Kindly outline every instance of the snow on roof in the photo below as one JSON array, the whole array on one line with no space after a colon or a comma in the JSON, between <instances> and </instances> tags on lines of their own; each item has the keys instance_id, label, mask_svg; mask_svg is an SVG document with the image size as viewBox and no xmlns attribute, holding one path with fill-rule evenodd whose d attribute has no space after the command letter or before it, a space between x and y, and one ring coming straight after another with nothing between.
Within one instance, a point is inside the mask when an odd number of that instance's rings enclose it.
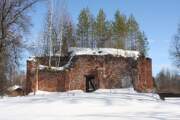
<instances>
[{"instance_id":1,"label":"snow on roof","mask_svg":"<svg viewBox=\"0 0 180 120\"><path fill-rule=\"evenodd\" d=\"M8 91L13 91L19 88L22 89L22 86L16 85L10 87L9 86Z\"/></svg>"},{"instance_id":2,"label":"snow on roof","mask_svg":"<svg viewBox=\"0 0 180 120\"><path fill-rule=\"evenodd\" d=\"M65 69L65 67L64 66L60 67L52 67L51 65L50 69L53 70L57 71L61 71ZM39 69L41 70L50 68L49 67L50 66L43 65L39 65Z\"/></svg>"},{"instance_id":3,"label":"snow on roof","mask_svg":"<svg viewBox=\"0 0 180 120\"><path fill-rule=\"evenodd\" d=\"M50 69L56 71L61 71L65 69L66 68L68 68L71 63L71 61L73 57L72 55L71 57L67 63L68 64L63 65L65 66L57 67L52 67L51 65ZM45 65L44 65L40 65L38 66L40 70L47 69L50 67Z\"/></svg>"},{"instance_id":4,"label":"snow on roof","mask_svg":"<svg viewBox=\"0 0 180 120\"><path fill-rule=\"evenodd\" d=\"M92 48L94 49L90 48L85 48L71 47L70 49L69 47L69 52L72 52L73 55L109 55L118 56L127 57L131 57L137 59L139 57L140 53L138 51L126 50L121 49L109 48Z\"/></svg>"},{"instance_id":5,"label":"snow on roof","mask_svg":"<svg viewBox=\"0 0 180 120\"><path fill-rule=\"evenodd\" d=\"M68 63L63 66L59 67L50 67L51 70L60 71L65 70L63 69L68 68L71 63L72 58L77 55L109 55L118 56L127 57L131 57L135 59L137 59L139 56L141 54L137 51L133 51L120 49L110 48L83 48L74 47L70 47L68 52L72 53L71 54L71 56L68 62ZM39 69L41 70L45 69L49 69L49 66L43 65L39 65ZM36 57L32 57L29 59L27 60L36 61L35 58ZM58 55L60 54L56 53L57 56L60 56Z\"/></svg>"},{"instance_id":6,"label":"snow on roof","mask_svg":"<svg viewBox=\"0 0 180 120\"><path fill-rule=\"evenodd\" d=\"M28 61L34 61L35 62L36 61L36 57L34 56L31 57L30 58L29 56Z\"/></svg>"}]
</instances>

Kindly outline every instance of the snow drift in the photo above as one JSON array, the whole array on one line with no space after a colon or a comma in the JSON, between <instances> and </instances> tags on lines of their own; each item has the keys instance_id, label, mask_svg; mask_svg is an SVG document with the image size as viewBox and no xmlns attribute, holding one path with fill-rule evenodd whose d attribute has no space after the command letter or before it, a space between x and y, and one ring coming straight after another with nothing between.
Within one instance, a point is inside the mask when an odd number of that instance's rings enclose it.
<instances>
[{"instance_id":1,"label":"snow drift","mask_svg":"<svg viewBox=\"0 0 180 120\"><path fill-rule=\"evenodd\" d=\"M180 105L179 98L171 99L167 99L167 101L161 101L157 95L149 93L150 94L138 93L131 89L118 89L106 90L100 89L93 93L85 93L81 91L71 91L60 93L54 92L50 93L48 92L38 91L37 95L30 94L29 96L21 97L17 97L11 98L7 97L0 99L0 120L159 120L163 120L167 119L172 120L178 120L180 117L180 109L179 111Z\"/></svg>"}]
</instances>

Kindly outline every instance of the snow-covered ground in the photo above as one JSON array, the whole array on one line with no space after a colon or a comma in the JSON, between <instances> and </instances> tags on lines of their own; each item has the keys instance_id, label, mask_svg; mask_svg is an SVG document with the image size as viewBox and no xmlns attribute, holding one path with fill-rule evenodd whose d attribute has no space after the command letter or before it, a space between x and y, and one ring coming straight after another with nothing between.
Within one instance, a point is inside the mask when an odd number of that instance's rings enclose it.
<instances>
[{"instance_id":1,"label":"snow-covered ground","mask_svg":"<svg viewBox=\"0 0 180 120\"><path fill-rule=\"evenodd\" d=\"M61 93L50 93L46 92L38 91L36 95L31 94L27 96L23 97L5 97L0 99L0 120L180 120L180 98L170 98L165 101L161 101L157 95L151 94L137 93L131 89L116 89L114 90L98 90L93 93L85 93L81 91L75 90L77 91L72 91Z\"/></svg>"}]
</instances>

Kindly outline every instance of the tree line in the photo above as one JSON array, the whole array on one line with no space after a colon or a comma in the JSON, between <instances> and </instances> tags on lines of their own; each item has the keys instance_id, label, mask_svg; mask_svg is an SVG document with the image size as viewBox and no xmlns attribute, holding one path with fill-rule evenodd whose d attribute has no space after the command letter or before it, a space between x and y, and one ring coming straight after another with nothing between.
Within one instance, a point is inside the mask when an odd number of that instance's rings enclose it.
<instances>
[{"instance_id":1,"label":"tree line","mask_svg":"<svg viewBox=\"0 0 180 120\"><path fill-rule=\"evenodd\" d=\"M179 87L180 83L180 75L179 77L178 72L167 69L163 69L157 74L156 79L156 86L157 92L164 93L162 92L167 93L169 92L170 93L179 93L180 91L180 85Z\"/></svg>"},{"instance_id":2,"label":"tree line","mask_svg":"<svg viewBox=\"0 0 180 120\"><path fill-rule=\"evenodd\" d=\"M117 48L129 50L135 50L140 51L141 54L146 56L148 51L148 42L147 38L145 34L140 28L138 23L133 15L127 16L120 11L119 10L115 11L114 18L113 20L108 20L106 15L103 9L99 10L97 15L95 16L92 14L89 8L83 8L79 14L77 23L73 22L67 9L67 4L66 6L65 0L61 0L64 2L59 2L59 0L54 0L57 2L52 9L49 5L47 14L44 21L43 28L38 40L36 40L35 44L37 47L32 47L37 55L45 56L49 56L50 46L51 43L51 54L55 55L56 53L60 51L61 55L66 54L69 47L78 47L101 48ZM21 61L21 54L24 49L22 48L28 48L24 44L23 36L28 33L31 25L31 21L29 13L34 4L40 0L0 0L0 94L9 85L14 84L13 79L18 79L18 75L19 65ZM176 34L171 42L170 53L172 60L177 67L180 68L180 24L178 30ZM158 79L163 81L164 77L159 77ZM53 1L51 0L44 0L49 4L47 1ZM50 43L49 38L52 38ZM25 74L19 75L19 76L23 76Z\"/></svg>"},{"instance_id":3,"label":"tree line","mask_svg":"<svg viewBox=\"0 0 180 120\"><path fill-rule=\"evenodd\" d=\"M149 49L148 44L148 40L144 32L140 30L139 24L138 23L133 15L131 15L128 17L122 13L118 9L114 15L114 20L111 21L107 19L106 15L103 9L99 9L97 16L94 16L91 12L89 8L83 8L80 12L78 18L77 25L73 22L68 12L66 7L57 7L53 13L49 8L45 19L44 26L39 38L39 43L38 48L40 51L39 55L44 56L49 56L50 48L50 43L49 38L51 37L52 51L51 51L53 55L60 51L61 55L66 54L69 47L75 47L98 48L114 48L130 50L135 50L139 51L142 55L147 56L148 50ZM56 10L57 9L61 9L60 11ZM41 51L40 49L39 45L41 47Z\"/></svg>"},{"instance_id":4,"label":"tree line","mask_svg":"<svg viewBox=\"0 0 180 120\"><path fill-rule=\"evenodd\" d=\"M167 91L165 92L175 93L179 93L180 91L180 86L179 88L180 82L180 74L179 76L180 72L179 73L180 65L180 24L179 24L177 29L177 33L173 36L173 38L170 42L170 47L169 52L171 60L175 67L172 67L174 68L172 69L177 68L176 70L167 69L163 68L161 70L156 76L156 83L157 91L159 92L163 92Z\"/></svg>"}]
</instances>

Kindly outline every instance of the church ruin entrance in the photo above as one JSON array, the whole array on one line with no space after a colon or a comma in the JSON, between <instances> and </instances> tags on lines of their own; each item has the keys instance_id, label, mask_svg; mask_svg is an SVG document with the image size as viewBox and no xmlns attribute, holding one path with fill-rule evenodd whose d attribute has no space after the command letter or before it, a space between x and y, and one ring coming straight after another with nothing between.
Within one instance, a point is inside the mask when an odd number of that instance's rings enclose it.
<instances>
[{"instance_id":1,"label":"church ruin entrance","mask_svg":"<svg viewBox=\"0 0 180 120\"><path fill-rule=\"evenodd\" d=\"M85 76L86 78L86 92L92 92L96 90L97 88L96 87L95 80L95 76L91 75L87 75Z\"/></svg>"}]
</instances>

